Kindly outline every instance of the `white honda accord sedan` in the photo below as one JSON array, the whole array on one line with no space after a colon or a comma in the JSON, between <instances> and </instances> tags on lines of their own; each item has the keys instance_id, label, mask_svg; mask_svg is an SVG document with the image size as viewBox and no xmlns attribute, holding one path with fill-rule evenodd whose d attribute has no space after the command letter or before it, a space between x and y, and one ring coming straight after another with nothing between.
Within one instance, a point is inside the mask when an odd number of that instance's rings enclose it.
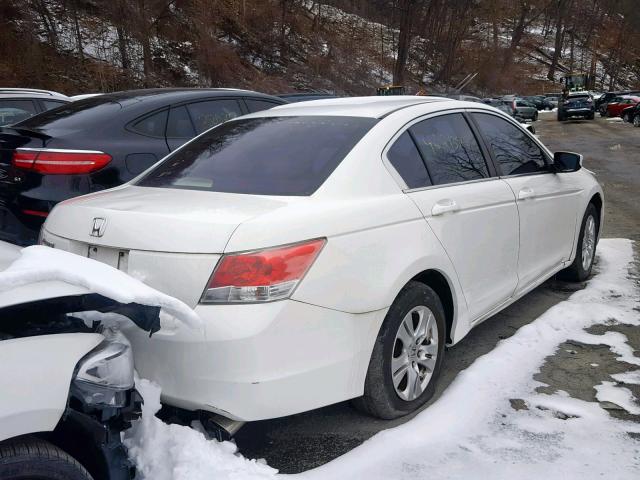
<instances>
[{"instance_id":1,"label":"white honda accord sedan","mask_svg":"<svg viewBox=\"0 0 640 480\"><path fill-rule=\"evenodd\" d=\"M179 323L149 338L133 329L129 333L140 374L161 383L165 403L183 408L213 412L237 420L257 420L289 415L352 398L367 413L386 419L408 414L432 397L447 346L457 343L474 327L560 271L567 279L584 280L590 274L603 215L603 192L592 173L581 167L582 156L564 151L553 154L518 123L490 106L445 99L406 96L330 99L282 106L229 121L200 135L131 182L117 188L62 202L52 211L42 231L41 243L104 261L191 305L206 323L203 331L190 330Z\"/></svg>"}]
</instances>

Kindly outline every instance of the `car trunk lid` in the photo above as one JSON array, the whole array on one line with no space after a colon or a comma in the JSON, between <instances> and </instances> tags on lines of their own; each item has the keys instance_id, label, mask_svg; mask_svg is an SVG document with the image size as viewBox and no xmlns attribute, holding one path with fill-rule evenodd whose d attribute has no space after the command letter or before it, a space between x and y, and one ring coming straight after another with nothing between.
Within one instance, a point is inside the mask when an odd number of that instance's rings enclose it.
<instances>
[{"instance_id":1,"label":"car trunk lid","mask_svg":"<svg viewBox=\"0 0 640 480\"><path fill-rule=\"evenodd\" d=\"M235 230L242 222L283 207L297 200L293 197L274 197L167 188L124 186L109 191L108 195L97 193L77 199L72 199L59 204L49 216L45 229L54 235L91 245L121 249L178 253L218 254L224 252L226 244Z\"/></svg>"}]
</instances>

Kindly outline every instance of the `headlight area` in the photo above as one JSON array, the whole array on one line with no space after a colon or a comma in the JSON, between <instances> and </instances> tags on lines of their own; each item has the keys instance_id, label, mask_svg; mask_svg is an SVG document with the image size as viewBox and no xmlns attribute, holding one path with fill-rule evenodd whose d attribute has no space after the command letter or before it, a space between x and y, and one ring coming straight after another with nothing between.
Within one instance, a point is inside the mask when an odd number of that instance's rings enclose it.
<instances>
[{"instance_id":1,"label":"headlight area","mask_svg":"<svg viewBox=\"0 0 640 480\"><path fill-rule=\"evenodd\" d=\"M78 362L71 390L72 395L78 398L86 407L105 408L123 408L131 403L131 397L134 387L134 363L130 344L120 332L108 329L103 332L105 339L101 344L86 355Z\"/></svg>"}]
</instances>

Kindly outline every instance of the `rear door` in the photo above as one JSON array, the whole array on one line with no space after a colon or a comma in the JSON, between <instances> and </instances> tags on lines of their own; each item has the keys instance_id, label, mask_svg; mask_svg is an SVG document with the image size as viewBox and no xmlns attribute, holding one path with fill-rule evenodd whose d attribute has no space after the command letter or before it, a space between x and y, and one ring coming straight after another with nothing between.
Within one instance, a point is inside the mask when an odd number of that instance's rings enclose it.
<instances>
[{"instance_id":1,"label":"rear door","mask_svg":"<svg viewBox=\"0 0 640 480\"><path fill-rule=\"evenodd\" d=\"M520 229L520 240L518 270L519 281L518 291L525 290L569 259L571 255L577 218L578 198L581 191L579 185L572 175L568 174L557 175L549 167L551 160L546 152L528 133L508 120L488 112L473 112L471 116L482 135L492 156L496 167L503 180L512 190L516 198L519 215Z\"/></svg>"},{"instance_id":2,"label":"rear door","mask_svg":"<svg viewBox=\"0 0 640 480\"><path fill-rule=\"evenodd\" d=\"M491 163L486 161L485 154L464 114L460 111L455 113L438 114L419 120L398 136L386 153L387 160L404 180L407 186L406 193L416 204L450 257L462 286L472 319L478 319L511 297L517 284L518 234L518 215L513 192L505 183L498 179Z\"/></svg>"}]
</instances>

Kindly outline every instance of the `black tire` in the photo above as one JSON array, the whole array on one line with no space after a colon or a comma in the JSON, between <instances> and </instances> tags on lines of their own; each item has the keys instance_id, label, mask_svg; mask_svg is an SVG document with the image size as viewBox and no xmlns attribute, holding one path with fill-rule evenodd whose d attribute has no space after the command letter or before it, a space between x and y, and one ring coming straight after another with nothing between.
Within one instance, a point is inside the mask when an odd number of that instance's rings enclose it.
<instances>
[{"instance_id":1,"label":"black tire","mask_svg":"<svg viewBox=\"0 0 640 480\"><path fill-rule=\"evenodd\" d=\"M631 121L628 113L625 113L622 118L624 122L629 123Z\"/></svg>"},{"instance_id":2,"label":"black tire","mask_svg":"<svg viewBox=\"0 0 640 480\"><path fill-rule=\"evenodd\" d=\"M88 471L76 460L64 451L49 442L31 437L25 437L19 440L10 441L0 445L0 480L94 480Z\"/></svg>"},{"instance_id":3,"label":"black tire","mask_svg":"<svg viewBox=\"0 0 640 480\"><path fill-rule=\"evenodd\" d=\"M365 382L364 396L354 400L355 407L361 411L372 416L383 419L394 419L405 415L414 411L423 405L433 396L442 365L446 335L446 325L444 311L438 295L429 287L421 283L412 281L407 284L395 299L386 316L377 338L370 361ZM438 334L437 356L432 373L427 385L418 397L410 401L402 399L395 390L391 372L391 360L397 347L396 340L396 335L401 327L405 316L415 308L424 306L431 310L437 326Z\"/></svg>"},{"instance_id":4,"label":"black tire","mask_svg":"<svg viewBox=\"0 0 640 480\"><path fill-rule=\"evenodd\" d=\"M538 119L538 114L537 112L534 114L533 121L537 121Z\"/></svg>"},{"instance_id":5,"label":"black tire","mask_svg":"<svg viewBox=\"0 0 640 480\"><path fill-rule=\"evenodd\" d=\"M636 114L633 119L633 123L634 127L640 127L640 114Z\"/></svg>"},{"instance_id":6,"label":"black tire","mask_svg":"<svg viewBox=\"0 0 640 480\"><path fill-rule=\"evenodd\" d=\"M591 112L593 113L590 113L587 117L588 120L594 120L595 118L595 112Z\"/></svg>"},{"instance_id":7,"label":"black tire","mask_svg":"<svg viewBox=\"0 0 640 480\"><path fill-rule=\"evenodd\" d=\"M581 282L587 279L591 273L595 256L598 234L600 226L599 221L599 215L598 211L594 205L590 203L587 208L582 221L576 249L576 255L572 264L560 272L558 277L563 280L575 282ZM595 242L593 248L593 252L591 260L587 268L583 267L583 245L585 228L590 215L595 220Z\"/></svg>"}]
</instances>

